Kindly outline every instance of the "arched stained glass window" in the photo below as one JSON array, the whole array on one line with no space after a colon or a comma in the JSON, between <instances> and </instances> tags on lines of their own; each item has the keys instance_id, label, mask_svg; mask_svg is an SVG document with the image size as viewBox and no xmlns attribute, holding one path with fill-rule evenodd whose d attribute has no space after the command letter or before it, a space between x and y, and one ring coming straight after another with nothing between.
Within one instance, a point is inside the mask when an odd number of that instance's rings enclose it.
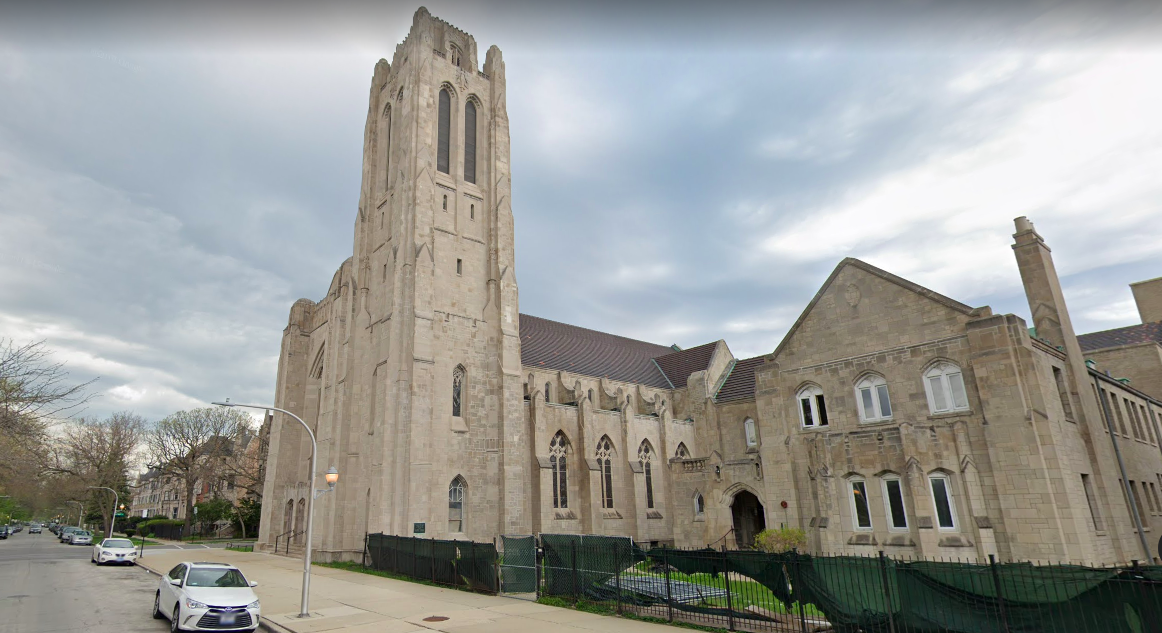
<instances>
[{"instance_id":1,"label":"arched stained glass window","mask_svg":"<svg viewBox=\"0 0 1162 633\"><path fill-rule=\"evenodd\" d=\"M462 417L462 397L464 385L464 380L466 372L462 365L458 365L453 372L452 387L452 413L453 417Z\"/></svg>"},{"instance_id":2,"label":"arched stained glass window","mask_svg":"<svg viewBox=\"0 0 1162 633\"><path fill-rule=\"evenodd\" d=\"M653 452L648 441L643 441L638 451L639 462L642 466L644 475L647 508L651 509L654 508L654 500L652 476L652 467L651 465Z\"/></svg>"},{"instance_id":3,"label":"arched stained glass window","mask_svg":"<svg viewBox=\"0 0 1162 633\"><path fill-rule=\"evenodd\" d=\"M569 450L569 443L565 435L559 431L550 442L549 457L552 472L553 508L568 508L567 457Z\"/></svg>"},{"instance_id":4,"label":"arched stained glass window","mask_svg":"<svg viewBox=\"0 0 1162 633\"><path fill-rule=\"evenodd\" d=\"M602 497L602 507L605 509L612 509L614 505L612 474L612 457L614 453L612 443L607 436L603 436L598 443L596 453L596 458L599 466Z\"/></svg>"},{"instance_id":5,"label":"arched stained glass window","mask_svg":"<svg viewBox=\"0 0 1162 633\"><path fill-rule=\"evenodd\" d=\"M457 476L450 484L448 492L448 507L449 509L448 530L455 533L464 531L465 524L464 519L464 507L466 486L464 481L461 477Z\"/></svg>"}]
</instances>

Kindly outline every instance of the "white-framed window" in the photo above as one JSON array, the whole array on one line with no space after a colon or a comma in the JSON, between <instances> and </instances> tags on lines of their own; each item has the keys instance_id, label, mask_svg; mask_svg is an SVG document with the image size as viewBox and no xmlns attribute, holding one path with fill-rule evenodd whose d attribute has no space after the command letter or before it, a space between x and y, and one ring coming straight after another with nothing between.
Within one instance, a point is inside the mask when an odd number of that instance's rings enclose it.
<instances>
[{"instance_id":1,"label":"white-framed window","mask_svg":"<svg viewBox=\"0 0 1162 633\"><path fill-rule=\"evenodd\" d=\"M802 426L809 428L829 425L824 396L820 387L814 385L810 385L800 390L797 395L798 408Z\"/></svg>"},{"instance_id":2,"label":"white-framed window","mask_svg":"<svg viewBox=\"0 0 1162 633\"><path fill-rule=\"evenodd\" d=\"M876 375L869 375L861 380L856 386L856 399L861 421L869 422L891 419L893 415L887 384L883 377Z\"/></svg>"},{"instance_id":3,"label":"white-framed window","mask_svg":"<svg viewBox=\"0 0 1162 633\"><path fill-rule=\"evenodd\" d=\"M703 495L700 493L696 493L694 499L694 509L696 517L703 517L705 513L705 503Z\"/></svg>"},{"instance_id":4,"label":"white-framed window","mask_svg":"<svg viewBox=\"0 0 1162 633\"><path fill-rule=\"evenodd\" d=\"M952 492L950 479L946 474L940 473L929 474L929 480L936 516L936 522L939 529L947 530L956 529L956 515Z\"/></svg>"},{"instance_id":5,"label":"white-framed window","mask_svg":"<svg viewBox=\"0 0 1162 633\"><path fill-rule=\"evenodd\" d=\"M943 362L935 365L926 371L924 375L924 383L930 409L933 414L968 409L968 402L961 368L951 363Z\"/></svg>"},{"instance_id":6,"label":"white-framed window","mask_svg":"<svg viewBox=\"0 0 1162 633\"><path fill-rule=\"evenodd\" d=\"M855 530L871 530L873 526L870 511L866 482L863 478L857 477L851 477L849 481L850 496L852 512L852 523Z\"/></svg>"},{"instance_id":7,"label":"white-framed window","mask_svg":"<svg viewBox=\"0 0 1162 633\"><path fill-rule=\"evenodd\" d=\"M756 424L752 418L747 418L744 422L745 440L748 448L758 446L758 440Z\"/></svg>"},{"instance_id":8,"label":"white-framed window","mask_svg":"<svg viewBox=\"0 0 1162 633\"><path fill-rule=\"evenodd\" d=\"M881 477L882 486L885 504L885 510L889 525L889 529L893 530L904 531L908 529L907 516L901 480L899 476L892 474Z\"/></svg>"}]
</instances>

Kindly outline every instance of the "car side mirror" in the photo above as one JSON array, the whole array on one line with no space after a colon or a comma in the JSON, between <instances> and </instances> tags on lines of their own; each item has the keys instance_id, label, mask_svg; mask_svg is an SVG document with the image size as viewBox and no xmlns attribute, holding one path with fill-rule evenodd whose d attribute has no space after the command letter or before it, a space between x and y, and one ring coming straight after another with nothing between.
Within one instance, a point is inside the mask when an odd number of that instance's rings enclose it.
<instances>
[{"instance_id":1,"label":"car side mirror","mask_svg":"<svg viewBox=\"0 0 1162 633\"><path fill-rule=\"evenodd\" d=\"M258 583L255 581L249 581L249 586L253 588L258 586Z\"/></svg>"},{"instance_id":2,"label":"car side mirror","mask_svg":"<svg viewBox=\"0 0 1162 633\"><path fill-rule=\"evenodd\" d=\"M174 586L181 586L182 582L180 578L169 578L169 583Z\"/></svg>"}]
</instances>

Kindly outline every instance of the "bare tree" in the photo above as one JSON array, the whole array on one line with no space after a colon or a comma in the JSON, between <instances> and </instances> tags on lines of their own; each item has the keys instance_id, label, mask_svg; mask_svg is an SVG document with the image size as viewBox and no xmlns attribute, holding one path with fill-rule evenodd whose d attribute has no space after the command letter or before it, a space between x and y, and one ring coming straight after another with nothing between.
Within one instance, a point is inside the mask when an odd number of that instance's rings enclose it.
<instances>
[{"instance_id":1,"label":"bare tree","mask_svg":"<svg viewBox=\"0 0 1162 633\"><path fill-rule=\"evenodd\" d=\"M232 453L234 439L245 429L249 428L250 416L232 409L213 407L177 412L158 422L147 437L149 464L163 475L179 480L182 484L185 496L185 533L189 533L195 496L195 489L199 481L216 482L222 480L221 471L224 458Z\"/></svg>"},{"instance_id":2,"label":"bare tree","mask_svg":"<svg viewBox=\"0 0 1162 633\"><path fill-rule=\"evenodd\" d=\"M55 444L47 474L57 476L57 487L67 490L72 498L88 497L92 507L98 508L106 527L106 534L111 534L114 519L112 499L106 490L89 490L90 486L112 488L124 499L128 496L129 473L138 462L145 428L145 419L130 412L118 412L103 420L81 419L66 425Z\"/></svg>"},{"instance_id":3,"label":"bare tree","mask_svg":"<svg viewBox=\"0 0 1162 633\"><path fill-rule=\"evenodd\" d=\"M5 458L0 460L0 484L11 485L41 472L50 456L49 423L55 418L78 410L93 396L86 391L93 381L77 384L70 381L62 363L53 363L49 349L43 341L19 345L9 339L0 339L0 452Z\"/></svg>"},{"instance_id":4,"label":"bare tree","mask_svg":"<svg viewBox=\"0 0 1162 633\"><path fill-rule=\"evenodd\" d=\"M86 390L96 379L75 385L69 381L63 363L51 362L51 354L44 341L35 342L19 345L8 339L0 339L0 428L12 433L19 433L30 423L43 421L73 411L87 403L92 396Z\"/></svg>"}]
</instances>

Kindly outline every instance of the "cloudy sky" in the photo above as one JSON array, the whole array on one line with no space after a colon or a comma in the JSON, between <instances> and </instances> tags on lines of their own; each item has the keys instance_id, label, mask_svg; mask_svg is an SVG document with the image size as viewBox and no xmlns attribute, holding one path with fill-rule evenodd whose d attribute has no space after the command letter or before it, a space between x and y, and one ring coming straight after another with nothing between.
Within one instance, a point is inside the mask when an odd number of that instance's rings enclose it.
<instances>
[{"instance_id":1,"label":"cloudy sky","mask_svg":"<svg viewBox=\"0 0 1162 633\"><path fill-rule=\"evenodd\" d=\"M724 337L738 357L770 352L841 257L855 256L967 303L1028 315L1011 250L1012 218L1028 214L1051 245L1079 332L1136 324L1128 282L1162 276L1162 22L1157 4L911 2L779 4L589 2L547 9L535 3L428 3L430 12L475 35L481 53L496 43L506 58L521 309L527 313L664 344L690 346ZM184 9L153 3L39 3L0 9L0 338L45 340L78 379L100 376L91 414L130 408L151 418L220 398L271 402L281 331L295 298L321 299L337 266L350 254L361 167L362 137L372 65L406 35L416 5L390 2L281 6L259 3L186 3Z\"/></svg>"}]
</instances>

